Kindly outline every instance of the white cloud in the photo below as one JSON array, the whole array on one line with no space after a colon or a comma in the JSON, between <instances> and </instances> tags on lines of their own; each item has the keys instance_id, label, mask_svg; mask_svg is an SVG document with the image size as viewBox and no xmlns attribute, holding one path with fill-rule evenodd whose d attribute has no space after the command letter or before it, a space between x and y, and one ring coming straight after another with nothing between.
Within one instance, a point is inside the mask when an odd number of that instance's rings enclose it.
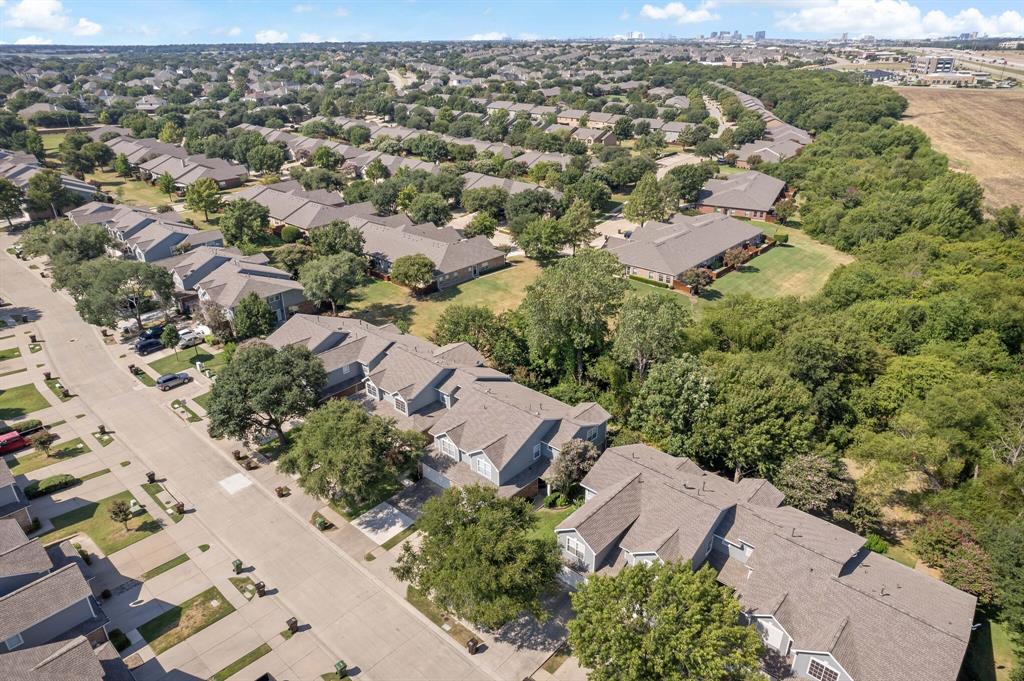
<instances>
[{"instance_id":1,"label":"white cloud","mask_svg":"<svg viewBox=\"0 0 1024 681\"><path fill-rule=\"evenodd\" d=\"M504 33L496 31L490 31L492 32L476 33L471 35L466 38L466 40L473 41L498 41L506 39L508 35Z\"/></svg>"},{"instance_id":2,"label":"white cloud","mask_svg":"<svg viewBox=\"0 0 1024 681\"><path fill-rule=\"evenodd\" d=\"M288 34L274 29L265 29L255 33L255 39L257 43L272 43L285 42L288 38Z\"/></svg>"},{"instance_id":3,"label":"white cloud","mask_svg":"<svg viewBox=\"0 0 1024 681\"><path fill-rule=\"evenodd\" d=\"M293 7L293 11L297 13L307 13L313 11L313 6L310 4L298 4Z\"/></svg>"},{"instance_id":4,"label":"white cloud","mask_svg":"<svg viewBox=\"0 0 1024 681\"><path fill-rule=\"evenodd\" d=\"M623 10L619 16L619 20L621 21L625 21L629 19L631 15L630 14L627 10Z\"/></svg>"},{"instance_id":5,"label":"white cloud","mask_svg":"<svg viewBox=\"0 0 1024 681\"><path fill-rule=\"evenodd\" d=\"M33 35L25 37L16 40L14 44L17 45L48 45L52 44L52 40Z\"/></svg>"},{"instance_id":6,"label":"white cloud","mask_svg":"<svg viewBox=\"0 0 1024 681\"><path fill-rule=\"evenodd\" d=\"M540 36L537 34L529 32L523 32L518 35L518 39L526 41L535 41L540 39Z\"/></svg>"},{"instance_id":7,"label":"white cloud","mask_svg":"<svg viewBox=\"0 0 1024 681\"><path fill-rule=\"evenodd\" d=\"M343 7L337 7L334 12L335 16L342 17L349 17L350 12L347 8Z\"/></svg>"},{"instance_id":8,"label":"white cloud","mask_svg":"<svg viewBox=\"0 0 1024 681\"><path fill-rule=\"evenodd\" d=\"M935 37L975 31L995 36L1024 35L1024 17L1019 12L1008 10L996 15L987 16L973 6L950 16L941 10L931 10L926 13L906 0L831 0L782 16L776 25L797 32L824 34L849 33L894 38Z\"/></svg>"},{"instance_id":9,"label":"white cloud","mask_svg":"<svg viewBox=\"0 0 1024 681\"><path fill-rule=\"evenodd\" d=\"M227 29L227 36L240 36L242 31L240 27L235 26Z\"/></svg>"},{"instance_id":10,"label":"white cloud","mask_svg":"<svg viewBox=\"0 0 1024 681\"><path fill-rule=\"evenodd\" d=\"M710 2L702 2L693 9L689 9L682 2L670 2L661 7L648 4L643 5L640 14L644 18L656 20L672 20L679 24L697 23L719 19L718 15L709 10L714 4Z\"/></svg>"},{"instance_id":11,"label":"white cloud","mask_svg":"<svg viewBox=\"0 0 1024 681\"><path fill-rule=\"evenodd\" d=\"M299 36L299 41L301 42L308 43L323 42L323 38L319 35L314 33L301 33Z\"/></svg>"},{"instance_id":12,"label":"white cloud","mask_svg":"<svg viewBox=\"0 0 1024 681\"><path fill-rule=\"evenodd\" d=\"M80 17L76 25L70 29L74 35L81 36L90 36L98 34L102 31L102 26L98 23L89 20L83 17Z\"/></svg>"},{"instance_id":13,"label":"white cloud","mask_svg":"<svg viewBox=\"0 0 1024 681\"><path fill-rule=\"evenodd\" d=\"M6 23L8 27L48 30L63 30L69 25L69 18L60 0L22 0L18 4L11 6L7 12L8 19Z\"/></svg>"}]
</instances>

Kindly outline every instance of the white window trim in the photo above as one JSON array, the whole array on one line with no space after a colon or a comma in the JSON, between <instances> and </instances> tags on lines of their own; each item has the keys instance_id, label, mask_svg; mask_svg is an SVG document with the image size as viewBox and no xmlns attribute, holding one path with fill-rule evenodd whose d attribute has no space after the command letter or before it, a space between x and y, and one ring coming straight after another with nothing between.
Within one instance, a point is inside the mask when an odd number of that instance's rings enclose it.
<instances>
[{"instance_id":1,"label":"white window trim","mask_svg":"<svg viewBox=\"0 0 1024 681\"><path fill-rule=\"evenodd\" d=\"M582 561L586 561L586 552L584 543L573 535L567 535L565 548L567 552Z\"/></svg>"},{"instance_id":2,"label":"white window trim","mask_svg":"<svg viewBox=\"0 0 1024 681\"><path fill-rule=\"evenodd\" d=\"M828 661L813 657L809 660L807 673L811 678L818 679L818 681L825 681L823 673L821 676L814 676L811 671L811 665L817 663L822 667L824 671L830 671L836 675L837 679L842 676L840 670L833 668Z\"/></svg>"},{"instance_id":3,"label":"white window trim","mask_svg":"<svg viewBox=\"0 0 1024 681\"><path fill-rule=\"evenodd\" d=\"M490 479L492 471L492 467L489 461L484 456L480 455L480 456L475 457L474 465L477 472L484 477Z\"/></svg>"},{"instance_id":4,"label":"white window trim","mask_svg":"<svg viewBox=\"0 0 1024 681\"><path fill-rule=\"evenodd\" d=\"M377 386L368 380L365 385L366 393L374 399L380 399L379 392Z\"/></svg>"},{"instance_id":5,"label":"white window trim","mask_svg":"<svg viewBox=\"0 0 1024 681\"><path fill-rule=\"evenodd\" d=\"M396 410L405 415L408 415L408 405L404 398L396 393L394 396L394 406Z\"/></svg>"},{"instance_id":6,"label":"white window trim","mask_svg":"<svg viewBox=\"0 0 1024 681\"><path fill-rule=\"evenodd\" d=\"M12 651L22 646L24 643L23 636L19 633L17 633L5 640L5 645L8 651Z\"/></svg>"}]
</instances>

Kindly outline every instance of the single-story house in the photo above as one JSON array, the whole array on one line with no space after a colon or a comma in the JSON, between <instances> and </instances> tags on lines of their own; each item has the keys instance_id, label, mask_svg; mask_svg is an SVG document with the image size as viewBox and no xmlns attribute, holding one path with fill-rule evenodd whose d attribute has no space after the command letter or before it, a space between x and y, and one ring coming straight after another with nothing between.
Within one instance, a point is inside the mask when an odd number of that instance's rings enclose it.
<instances>
[{"instance_id":1,"label":"single-story house","mask_svg":"<svg viewBox=\"0 0 1024 681\"><path fill-rule=\"evenodd\" d=\"M723 180L715 179L709 180L699 192L696 207L702 213L722 213L730 216L751 218L771 222L776 220L773 210L776 203L783 198L786 192L786 183L782 180L752 170L730 176Z\"/></svg>"}]
</instances>

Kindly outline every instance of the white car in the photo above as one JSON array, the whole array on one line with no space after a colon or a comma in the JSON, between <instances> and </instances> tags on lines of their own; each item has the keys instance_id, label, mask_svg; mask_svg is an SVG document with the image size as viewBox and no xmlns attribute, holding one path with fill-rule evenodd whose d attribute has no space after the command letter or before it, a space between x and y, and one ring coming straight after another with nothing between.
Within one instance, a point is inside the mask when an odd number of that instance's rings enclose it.
<instances>
[{"instance_id":1,"label":"white car","mask_svg":"<svg viewBox=\"0 0 1024 681\"><path fill-rule=\"evenodd\" d=\"M188 348L202 343L205 336L194 329L187 329L180 332L178 344L179 348Z\"/></svg>"}]
</instances>

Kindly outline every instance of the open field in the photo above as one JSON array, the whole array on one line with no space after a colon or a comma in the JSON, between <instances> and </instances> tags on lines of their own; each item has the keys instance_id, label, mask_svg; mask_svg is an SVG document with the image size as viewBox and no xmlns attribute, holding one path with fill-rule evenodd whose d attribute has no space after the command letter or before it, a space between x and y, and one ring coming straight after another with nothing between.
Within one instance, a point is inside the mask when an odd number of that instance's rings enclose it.
<instances>
[{"instance_id":1,"label":"open field","mask_svg":"<svg viewBox=\"0 0 1024 681\"><path fill-rule=\"evenodd\" d=\"M987 91L963 89L897 88L910 104L903 121L920 128L930 136L936 148L949 156L951 167L969 172L976 176L985 189L987 202L999 207L1014 203L1024 205L1024 91Z\"/></svg>"},{"instance_id":2,"label":"open field","mask_svg":"<svg viewBox=\"0 0 1024 681\"><path fill-rule=\"evenodd\" d=\"M484 305L496 313L515 308L525 296L525 288L540 275L541 270L534 261L522 259L510 260L511 266L445 290L416 299L404 288L385 281L376 281L356 290L356 300L350 306L355 316L375 324L403 321L409 324L411 333L427 338L433 330L438 318L445 308L453 304Z\"/></svg>"},{"instance_id":3,"label":"open field","mask_svg":"<svg viewBox=\"0 0 1024 681\"><path fill-rule=\"evenodd\" d=\"M788 229L775 225L756 223L767 233L789 233L789 243L777 246L750 261L738 271L727 273L714 283L710 290L701 295L701 300L715 300L727 294L749 294L755 297L778 297L791 295L801 297L811 296L821 289L833 270L842 265L853 261L854 257L817 241L798 230Z\"/></svg>"}]
</instances>

